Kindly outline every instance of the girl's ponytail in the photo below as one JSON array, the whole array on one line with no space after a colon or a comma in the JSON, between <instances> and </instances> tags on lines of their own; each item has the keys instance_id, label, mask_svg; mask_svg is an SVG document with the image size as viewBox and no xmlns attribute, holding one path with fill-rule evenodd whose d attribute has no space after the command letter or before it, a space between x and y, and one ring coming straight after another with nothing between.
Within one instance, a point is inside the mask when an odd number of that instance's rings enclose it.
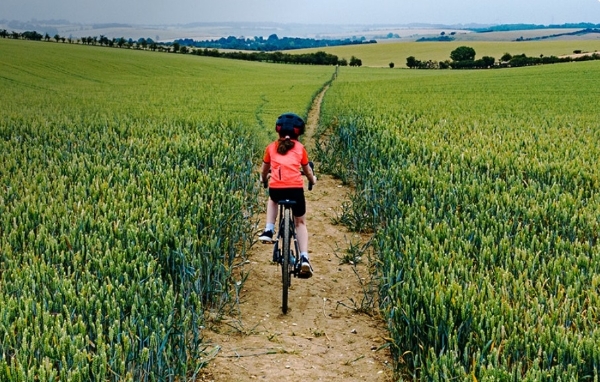
<instances>
[{"instance_id":1,"label":"girl's ponytail","mask_svg":"<svg viewBox=\"0 0 600 382\"><path fill-rule=\"evenodd\" d=\"M284 136L286 137L281 137L278 142L277 148L277 152L282 155L284 155L295 146L295 142L289 138L291 137L289 136Z\"/></svg>"}]
</instances>

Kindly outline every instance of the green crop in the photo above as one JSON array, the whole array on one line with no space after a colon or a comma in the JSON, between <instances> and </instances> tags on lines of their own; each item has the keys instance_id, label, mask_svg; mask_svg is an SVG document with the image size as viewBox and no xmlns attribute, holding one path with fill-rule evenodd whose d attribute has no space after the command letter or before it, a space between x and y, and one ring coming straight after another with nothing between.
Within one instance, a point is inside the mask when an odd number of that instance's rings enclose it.
<instances>
[{"instance_id":1,"label":"green crop","mask_svg":"<svg viewBox=\"0 0 600 382\"><path fill-rule=\"evenodd\" d=\"M340 218L354 230L371 231L378 262L381 307L391 333L391 343L399 375L412 380L597 380L600 361L600 333L598 326L600 295L600 174L597 164L600 134L596 101L600 65L595 62L481 72L394 72L375 69L344 68L328 92L323 108L325 122L319 157L323 170L331 171L356 187L349 206Z\"/></svg>"},{"instance_id":2,"label":"green crop","mask_svg":"<svg viewBox=\"0 0 600 382\"><path fill-rule=\"evenodd\" d=\"M289 111L305 114L317 89L331 78L332 68L256 64L189 56L59 44L45 44L1 39L0 44L0 104L0 363L0 381L135 381L182 380L193 377L206 361L202 330L205 314L210 310L221 311L229 304L231 287L241 276L233 271L253 241L252 222L258 207L257 165L278 113Z\"/></svg>"}]
</instances>

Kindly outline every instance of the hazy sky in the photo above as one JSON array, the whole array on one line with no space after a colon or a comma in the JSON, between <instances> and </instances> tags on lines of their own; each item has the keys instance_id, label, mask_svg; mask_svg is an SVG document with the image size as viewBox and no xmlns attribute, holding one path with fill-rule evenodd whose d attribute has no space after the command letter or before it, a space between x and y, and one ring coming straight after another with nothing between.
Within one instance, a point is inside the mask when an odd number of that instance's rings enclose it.
<instances>
[{"instance_id":1,"label":"hazy sky","mask_svg":"<svg viewBox=\"0 0 600 382\"><path fill-rule=\"evenodd\" d=\"M32 20L64 19L79 23L105 23L109 22L139 24L172 24L196 22L248 21L314 24L396 24L419 23L464 24L473 23L490 23L494 24L511 23L559 24L567 22L585 22L600 23L600 0L502 0L496 1L480 0L286 0L0 0L0 19L27 21Z\"/></svg>"}]
</instances>

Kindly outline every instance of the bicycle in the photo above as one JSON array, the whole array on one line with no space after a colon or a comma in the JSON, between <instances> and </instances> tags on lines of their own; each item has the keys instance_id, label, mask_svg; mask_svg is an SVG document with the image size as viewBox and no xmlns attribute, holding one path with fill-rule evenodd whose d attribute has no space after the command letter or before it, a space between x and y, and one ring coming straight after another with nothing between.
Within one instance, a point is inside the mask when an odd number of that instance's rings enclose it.
<instances>
[{"instance_id":1,"label":"bicycle","mask_svg":"<svg viewBox=\"0 0 600 382\"><path fill-rule=\"evenodd\" d=\"M286 199L278 201L279 214L279 227L276 238L274 242L273 255L273 262L282 266L282 311L285 315L288 310L288 291L291 286L291 281L292 277L305 278L300 271L301 264L300 253L296 235L295 224L292 212L292 207L297 202L293 200ZM268 181L263 181L263 187L268 188ZM314 172L314 166L313 162L309 162L310 167ZM311 191L313 186L310 182L307 190Z\"/></svg>"}]
</instances>

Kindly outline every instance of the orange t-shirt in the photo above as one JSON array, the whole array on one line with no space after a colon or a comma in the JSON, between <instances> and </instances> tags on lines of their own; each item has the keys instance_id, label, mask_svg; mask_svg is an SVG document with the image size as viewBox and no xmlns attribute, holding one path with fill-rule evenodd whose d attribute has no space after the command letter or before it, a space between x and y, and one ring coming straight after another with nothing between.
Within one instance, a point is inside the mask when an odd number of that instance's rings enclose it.
<instances>
[{"instance_id":1,"label":"orange t-shirt","mask_svg":"<svg viewBox=\"0 0 600 382\"><path fill-rule=\"evenodd\" d=\"M271 176L269 184L269 188L304 188L304 182L299 168L309 163L307 152L305 148L299 141L295 141L295 146L284 155L277 153L278 140L268 145L265 151L263 161L271 165Z\"/></svg>"}]
</instances>

